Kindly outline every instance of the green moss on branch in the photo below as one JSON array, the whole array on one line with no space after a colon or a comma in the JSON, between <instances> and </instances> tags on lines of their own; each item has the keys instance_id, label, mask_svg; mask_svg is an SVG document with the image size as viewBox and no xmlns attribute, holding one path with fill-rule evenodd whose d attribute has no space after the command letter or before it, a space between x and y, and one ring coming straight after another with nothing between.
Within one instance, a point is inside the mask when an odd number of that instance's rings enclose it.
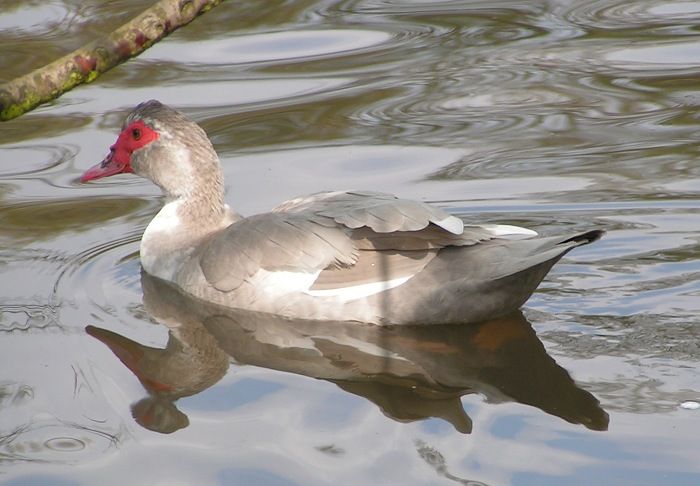
<instances>
[{"instance_id":1,"label":"green moss on branch","mask_svg":"<svg viewBox=\"0 0 700 486\"><path fill-rule=\"evenodd\" d=\"M126 24L105 36L43 67L0 86L0 120L5 121L19 116L42 104L54 99L78 85L93 81L102 73L138 54L178 28L192 21L195 17L219 4L222 0L160 0Z\"/></svg>"}]
</instances>

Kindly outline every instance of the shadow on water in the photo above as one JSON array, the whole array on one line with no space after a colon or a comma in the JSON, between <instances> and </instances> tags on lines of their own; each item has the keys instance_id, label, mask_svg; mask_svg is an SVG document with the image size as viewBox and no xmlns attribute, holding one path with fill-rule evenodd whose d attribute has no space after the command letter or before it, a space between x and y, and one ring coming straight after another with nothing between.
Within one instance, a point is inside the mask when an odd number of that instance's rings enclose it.
<instances>
[{"instance_id":1,"label":"shadow on water","mask_svg":"<svg viewBox=\"0 0 700 486\"><path fill-rule=\"evenodd\" d=\"M109 347L120 360L136 375L149 394L131 407L138 424L154 431L170 434L189 425L189 418L174 405L179 398L196 394L212 386L225 375L231 358L238 362L328 380L344 390L375 403L386 416L401 422L410 422L435 417L447 421L459 432L470 434L473 425L460 400L462 396L478 392L494 403L513 401L538 408L547 413L594 430L607 430L609 418L594 396L576 385L571 376L550 357L529 323L520 312L476 325L456 325L381 327L350 323L324 323L287 319L271 315L228 309L191 299L166 283L142 273L144 304L150 316L169 329L168 343L164 349L148 347L111 331L91 326L86 331Z\"/></svg>"}]
</instances>

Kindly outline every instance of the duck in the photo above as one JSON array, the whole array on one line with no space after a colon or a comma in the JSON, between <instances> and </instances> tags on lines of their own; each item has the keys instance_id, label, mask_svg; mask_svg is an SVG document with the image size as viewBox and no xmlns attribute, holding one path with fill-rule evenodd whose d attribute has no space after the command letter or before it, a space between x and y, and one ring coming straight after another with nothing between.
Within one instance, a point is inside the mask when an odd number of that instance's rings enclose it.
<instances>
[{"instance_id":1,"label":"duck","mask_svg":"<svg viewBox=\"0 0 700 486\"><path fill-rule=\"evenodd\" d=\"M321 192L288 200L266 213L242 216L226 205L222 164L206 132L185 114L154 99L137 105L126 117L120 133L104 160L82 173L81 183L130 172L153 182L164 193L164 205L147 226L140 241L140 260L143 272L170 283L196 299L223 307L272 314L291 319L352 322L380 325L420 325L481 322L508 314L523 306L555 263L572 249L599 240L605 231L597 229L555 236L542 236L524 227L496 224L466 224L463 220L434 205L401 198L386 193L356 190Z\"/></svg>"}]
</instances>

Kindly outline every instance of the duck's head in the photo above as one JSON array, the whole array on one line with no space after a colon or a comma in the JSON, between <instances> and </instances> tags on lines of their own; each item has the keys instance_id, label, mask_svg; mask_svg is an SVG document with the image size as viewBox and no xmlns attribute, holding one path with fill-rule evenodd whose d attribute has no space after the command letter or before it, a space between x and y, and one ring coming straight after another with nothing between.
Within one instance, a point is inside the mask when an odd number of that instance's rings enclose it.
<instances>
[{"instance_id":1,"label":"duck's head","mask_svg":"<svg viewBox=\"0 0 700 486\"><path fill-rule=\"evenodd\" d=\"M193 188L203 185L208 186L209 190L221 190L222 182L221 171L218 157L210 141L202 128L183 114L155 100L151 100L140 104L127 116L117 140L110 148L110 152L103 161L87 170L80 178L81 182L85 182L122 173L134 173L150 180L162 188L166 195L173 197L180 197L192 192Z\"/></svg>"}]
</instances>

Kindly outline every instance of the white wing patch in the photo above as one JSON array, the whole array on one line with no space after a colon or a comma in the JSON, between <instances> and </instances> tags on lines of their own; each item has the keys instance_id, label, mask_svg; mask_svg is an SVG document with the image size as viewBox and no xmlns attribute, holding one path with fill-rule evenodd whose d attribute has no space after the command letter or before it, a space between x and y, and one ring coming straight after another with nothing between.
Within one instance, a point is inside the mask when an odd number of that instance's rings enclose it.
<instances>
[{"instance_id":1,"label":"white wing patch","mask_svg":"<svg viewBox=\"0 0 700 486\"><path fill-rule=\"evenodd\" d=\"M249 284L262 289L270 295L284 296L284 294L301 292L314 297L326 297L337 298L342 301L349 301L372 295L401 285L410 279L413 275L405 276L389 280L329 289L312 290L311 287L321 272L268 271L261 268L254 276L249 279Z\"/></svg>"},{"instance_id":2,"label":"white wing patch","mask_svg":"<svg viewBox=\"0 0 700 486\"><path fill-rule=\"evenodd\" d=\"M456 235L462 235L464 228L464 224L462 220L454 216L450 215L448 217L438 221L434 221L434 225L435 224L452 233Z\"/></svg>"},{"instance_id":3,"label":"white wing patch","mask_svg":"<svg viewBox=\"0 0 700 486\"><path fill-rule=\"evenodd\" d=\"M323 297L336 297L343 301L349 301L365 297L397 287L403 284L410 279L412 275L402 277L386 281L375 282L345 287L329 289L313 290L306 290L305 293L312 296Z\"/></svg>"},{"instance_id":4,"label":"white wing patch","mask_svg":"<svg viewBox=\"0 0 700 486\"><path fill-rule=\"evenodd\" d=\"M274 271L268 271L260 268L250 279L250 283L256 287L262 289L271 295L281 295L289 293L306 292L311 286L320 274L320 270L315 272Z\"/></svg>"},{"instance_id":5,"label":"white wing patch","mask_svg":"<svg viewBox=\"0 0 700 486\"><path fill-rule=\"evenodd\" d=\"M479 226L490 232L493 236L508 239L523 239L533 237L538 235L538 233L532 230L518 226L510 225L487 224Z\"/></svg>"}]
</instances>

